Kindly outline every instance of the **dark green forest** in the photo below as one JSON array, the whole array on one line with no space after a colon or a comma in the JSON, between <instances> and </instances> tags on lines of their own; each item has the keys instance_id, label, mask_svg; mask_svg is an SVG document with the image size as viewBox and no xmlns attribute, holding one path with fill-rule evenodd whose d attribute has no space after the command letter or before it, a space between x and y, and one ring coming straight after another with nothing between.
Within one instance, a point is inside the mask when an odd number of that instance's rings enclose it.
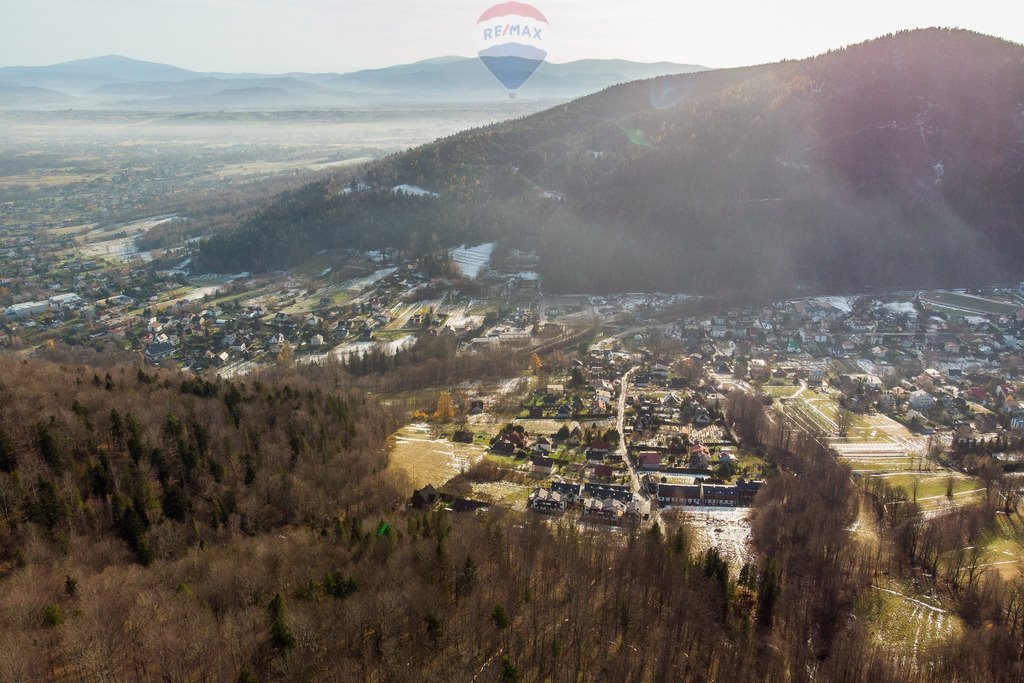
<instances>
[{"instance_id":1,"label":"dark green forest","mask_svg":"<svg viewBox=\"0 0 1024 683\"><path fill-rule=\"evenodd\" d=\"M818 289L849 290L872 286L922 286L985 283L1021 274L1024 228L1024 46L965 31L932 29L897 34L806 60L630 82L526 118L467 131L374 163L351 175L295 190L211 240L199 252L196 265L210 271L269 270L289 267L323 248L398 248L415 255L440 246L496 241L537 251L547 288L566 291L678 290L704 292L801 285ZM405 182L439 193L438 198L395 196L389 189ZM364 192L344 192L358 180L373 188Z\"/></svg>"}]
</instances>

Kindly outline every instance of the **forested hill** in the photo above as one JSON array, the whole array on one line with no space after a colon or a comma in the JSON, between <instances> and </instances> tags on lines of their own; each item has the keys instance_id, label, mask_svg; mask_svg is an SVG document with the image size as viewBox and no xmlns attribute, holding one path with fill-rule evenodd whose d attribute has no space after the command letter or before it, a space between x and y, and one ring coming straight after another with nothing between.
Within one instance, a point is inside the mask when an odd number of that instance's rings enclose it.
<instances>
[{"instance_id":1,"label":"forested hill","mask_svg":"<svg viewBox=\"0 0 1024 683\"><path fill-rule=\"evenodd\" d=\"M235 232L208 242L196 264L212 271L265 270L286 267L325 247L400 247L416 251L432 246L492 240L537 250L548 289L591 291L649 289L697 291L795 285L844 290L868 286L918 286L983 282L1021 274L1024 249L1024 46L965 31L930 29L897 34L806 60L658 78L621 85L529 117L459 134L374 163L359 177L372 191L346 191L347 179L310 186L245 219ZM439 193L437 198L394 196L389 189L405 182Z\"/></svg>"}]
</instances>

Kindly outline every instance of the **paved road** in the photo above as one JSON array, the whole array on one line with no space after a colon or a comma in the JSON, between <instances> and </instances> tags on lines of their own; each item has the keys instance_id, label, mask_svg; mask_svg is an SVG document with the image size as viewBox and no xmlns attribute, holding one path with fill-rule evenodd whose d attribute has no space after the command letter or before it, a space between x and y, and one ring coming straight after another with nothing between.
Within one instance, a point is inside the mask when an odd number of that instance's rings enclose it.
<instances>
[{"instance_id":1,"label":"paved road","mask_svg":"<svg viewBox=\"0 0 1024 683\"><path fill-rule=\"evenodd\" d=\"M806 383L803 379L799 379L799 384L794 392L790 396L784 397L788 400L798 398L802 392L808 387Z\"/></svg>"},{"instance_id":2,"label":"paved road","mask_svg":"<svg viewBox=\"0 0 1024 683\"><path fill-rule=\"evenodd\" d=\"M630 378L637 369L633 367L622 376L616 424L616 428L620 435L620 441L616 453L622 457L630 471L632 491L646 500L650 498L648 494L641 489L640 480L637 470L628 456L624 427L624 417L626 402L626 397L629 392L629 386Z\"/></svg>"}]
</instances>

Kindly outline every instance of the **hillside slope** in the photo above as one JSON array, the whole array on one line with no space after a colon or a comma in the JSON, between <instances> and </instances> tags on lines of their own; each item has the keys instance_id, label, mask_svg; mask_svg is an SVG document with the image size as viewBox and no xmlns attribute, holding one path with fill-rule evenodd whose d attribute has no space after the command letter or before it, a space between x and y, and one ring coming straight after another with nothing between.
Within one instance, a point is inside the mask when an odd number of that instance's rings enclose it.
<instances>
[{"instance_id":1,"label":"hillside slope","mask_svg":"<svg viewBox=\"0 0 1024 683\"><path fill-rule=\"evenodd\" d=\"M867 286L917 286L982 282L1021 274L1024 231L1024 46L964 31L929 29L898 34L802 61L672 76L628 83L522 119L467 132L391 157L366 169L364 178L377 192L345 193L335 184L314 185L282 199L265 213L246 219L235 234L210 241L197 262L210 270L270 269L288 266L325 245L423 249L436 239L443 243L497 240L538 250L547 287L566 290L676 289L694 291L793 285L845 290ZM394 197L386 189L400 183L414 183L440 194L438 199Z\"/></svg>"},{"instance_id":2,"label":"hillside slope","mask_svg":"<svg viewBox=\"0 0 1024 683\"><path fill-rule=\"evenodd\" d=\"M331 391L326 377L312 379L298 373L270 386L258 381L249 385L120 367L109 371L0 358L0 508L0 581L35 532L59 540L78 535L99 542L113 542L143 564L176 556L192 544L223 541L225 527L255 535L318 519L329 519L340 509L361 510L382 499L391 504L396 498L395 489L379 478L387 459L382 449L395 421L390 412L360 394Z\"/></svg>"}]
</instances>

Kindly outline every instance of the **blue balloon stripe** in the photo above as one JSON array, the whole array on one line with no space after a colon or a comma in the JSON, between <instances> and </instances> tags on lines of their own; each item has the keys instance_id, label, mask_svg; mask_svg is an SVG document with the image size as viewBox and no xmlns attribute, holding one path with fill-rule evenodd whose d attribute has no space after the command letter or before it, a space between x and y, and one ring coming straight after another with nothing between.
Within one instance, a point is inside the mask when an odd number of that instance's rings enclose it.
<instances>
[{"instance_id":1,"label":"blue balloon stripe","mask_svg":"<svg viewBox=\"0 0 1024 683\"><path fill-rule=\"evenodd\" d=\"M547 55L546 51L531 45L527 45L519 43L506 43L499 45L495 45L482 50L478 54L481 58L485 56L490 57L517 57L525 59L529 59L544 60Z\"/></svg>"},{"instance_id":2,"label":"blue balloon stripe","mask_svg":"<svg viewBox=\"0 0 1024 683\"><path fill-rule=\"evenodd\" d=\"M534 73L543 61L543 59L518 57L519 56L489 56L482 51L479 56L484 64L498 80L504 86L509 90L519 89Z\"/></svg>"}]
</instances>

